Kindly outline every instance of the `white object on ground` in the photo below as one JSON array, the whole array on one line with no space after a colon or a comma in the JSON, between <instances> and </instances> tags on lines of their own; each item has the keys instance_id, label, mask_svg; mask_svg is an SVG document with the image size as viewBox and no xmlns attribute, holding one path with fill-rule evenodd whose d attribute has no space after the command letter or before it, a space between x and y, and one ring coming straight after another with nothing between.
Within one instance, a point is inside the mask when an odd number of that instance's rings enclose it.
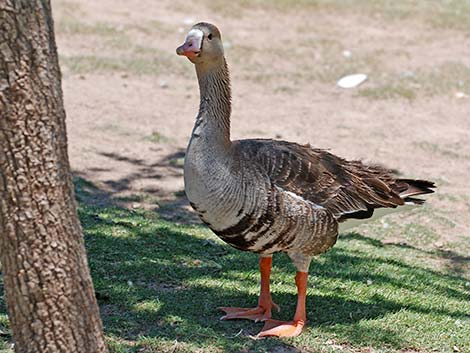
<instances>
[{"instance_id":1,"label":"white object on ground","mask_svg":"<svg viewBox=\"0 0 470 353\"><path fill-rule=\"evenodd\" d=\"M353 88L358 86L367 80L367 75L363 74L351 74L353 75L348 75L343 77L339 80L337 82L337 86L338 86L342 88Z\"/></svg>"},{"instance_id":2,"label":"white object on ground","mask_svg":"<svg viewBox=\"0 0 470 353\"><path fill-rule=\"evenodd\" d=\"M347 58L350 58L352 56L352 52L348 50L343 50L342 55Z\"/></svg>"}]
</instances>

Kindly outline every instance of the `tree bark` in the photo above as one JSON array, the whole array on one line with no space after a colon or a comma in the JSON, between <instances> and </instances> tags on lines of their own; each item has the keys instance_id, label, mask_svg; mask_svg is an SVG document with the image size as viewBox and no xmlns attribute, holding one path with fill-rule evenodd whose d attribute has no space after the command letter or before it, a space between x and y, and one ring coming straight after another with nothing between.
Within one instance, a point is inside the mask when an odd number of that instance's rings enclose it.
<instances>
[{"instance_id":1,"label":"tree bark","mask_svg":"<svg viewBox=\"0 0 470 353\"><path fill-rule=\"evenodd\" d=\"M67 142L61 84L61 79L49 0L0 0L0 258L3 273L6 299L16 352L67 352L106 352L100 317L87 262L82 232L77 215L67 151Z\"/></svg>"}]
</instances>

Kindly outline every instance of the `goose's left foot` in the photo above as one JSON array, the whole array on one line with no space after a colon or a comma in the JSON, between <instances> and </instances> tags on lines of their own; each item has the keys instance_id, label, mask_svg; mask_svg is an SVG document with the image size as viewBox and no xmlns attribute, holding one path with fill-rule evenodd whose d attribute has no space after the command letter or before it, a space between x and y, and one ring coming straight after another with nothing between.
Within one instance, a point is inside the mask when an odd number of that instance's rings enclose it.
<instances>
[{"instance_id":1,"label":"goose's left foot","mask_svg":"<svg viewBox=\"0 0 470 353\"><path fill-rule=\"evenodd\" d=\"M295 337L301 334L302 330L306 323L302 320L293 321L287 322L288 321L270 320L265 320L265 324L262 330L255 338L259 338L271 336L282 337Z\"/></svg>"},{"instance_id":2,"label":"goose's left foot","mask_svg":"<svg viewBox=\"0 0 470 353\"><path fill-rule=\"evenodd\" d=\"M306 297L307 281L308 273L299 271L296 275L295 280L298 291L298 296L296 312L293 320L289 322L269 319L265 321L265 324L262 330L255 338L260 338L269 336L284 337L294 337L301 334L306 322L306 309L305 305Z\"/></svg>"}]
</instances>

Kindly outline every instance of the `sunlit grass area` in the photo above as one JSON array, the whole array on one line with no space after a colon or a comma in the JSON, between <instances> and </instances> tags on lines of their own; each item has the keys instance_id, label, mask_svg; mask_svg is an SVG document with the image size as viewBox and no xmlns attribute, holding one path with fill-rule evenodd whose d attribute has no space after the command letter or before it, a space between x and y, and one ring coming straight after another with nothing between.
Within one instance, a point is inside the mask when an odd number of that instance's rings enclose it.
<instances>
[{"instance_id":1,"label":"sunlit grass area","mask_svg":"<svg viewBox=\"0 0 470 353\"><path fill-rule=\"evenodd\" d=\"M163 221L155 212L89 206L81 203L79 211L84 230L90 265L107 337L111 352L279 352L295 352L299 350L309 352L389 352L406 351L429 352L470 351L470 284L464 275L438 264L446 259L438 252L424 250L412 244L426 244L433 239L427 227L417 224L406 225L404 231L409 239L406 244L382 242L381 238L356 232L341 235L338 244L329 252L315 259L311 267L307 309L310 324L302 336L294 339L254 340L248 337L257 333L263 325L245 321L219 321L218 306L254 306L257 301L258 287L257 256L230 248L202 226L190 226ZM289 320L295 311L296 293L293 277L296 271L287 256L279 255L274 258L272 282L273 298L283 308L276 318ZM4 304L1 301L0 331L6 353L10 339ZM86 181L77 179L77 194L80 201L92 190Z\"/></svg>"},{"instance_id":2,"label":"sunlit grass area","mask_svg":"<svg viewBox=\"0 0 470 353\"><path fill-rule=\"evenodd\" d=\"M308 351L331 351L333 345L359 350L371 349L387 352L406 350L451 352L457 347L462 351L470 350L469 283L464 279L444 271L436 271L433 264L440 256L408 246L384 245L380 241L355 233L343 235L337 247L315 260L312 266L308 303L309 327L303 336L295 339L280 341L276 339L253 341L247 335L256 333L262 325L245 321L235 322L220 322L217 305L252 306L256 304L258 289L257 256L243 253L226 246L203 227L177 225L161 221L153 214L115 209L103 209L81 208L81 214L86 230L89 253L97 291L100 297L107 332L117 352L136 346L156 351L171 351L176 344L178 351L227 352L251 351L269 352L276 347L291 346ZM275 257L273 279L274 300L282 307L280 318L289 320L295 309L294 268L285 255ZM423 228L409 226L408 233L423 234ZM131 345L124 343L121 339L133 341Z\"/></svg>"},{"instance_id":3,"label":"sunlit grass area","mask_svg":"<svg viewBox=\"0 0 470 353\"><path fill-rule=\"evenodd\" d=\"M393 353L470 352L470 240L468 229L469 194L464 173L470 159L463 120L470 93L470 63L464 45L470 33L470 0L259 0L152 3L154 12L148 10L148 1L132 14L132 5L114 4L100 14L98 3L64 0L53 3L61 66L69 96L68 125L75 129L83 116L109 117L91 128L104 132L90 144L88 130L82 129L69 144L84 159L94 155L145 159L136 147L138 139L151 149L143 163L106 165L103 158L73 168L88 179L76 178L74 184L93 278L110 353L249 352L297 353L302 352ZM388 216L341 235L335 248L312 261L307 301L308 327L299 338L254 340L249 336L258 334L263 324L246 321L220 321L219 306L251 307L257 304L259 280L257 255L234 250L220 240L184 208L184 191L180 190L164 196L159 193L169 178L151 168L183 167L185 143L166 125L197 91L193 66L174 52L200 11L211 14L222 30L234 91L234 135L285 138L287 134L271 115L282 114L295 125L297 117L304 119L305 131L327 126L308 138L313 146L351 150L351 156L360 156L436 182L438 188L424 207ZM282 307L276 319L291 319L296 305L295 268L285 254L275 255L272 279L273 300ZM0 352L13 353L12 342L0 275ZM140 92L139 104L108 93L113 76L128 78L129 92ZM365 83L349 91L335 87L340 77L358 72L369 75ZM91 93L74 101L72 95L82 96L86 86L76 87L77 82L101 83L102 96L90 102ZM105 174L105 169L117 168L155 183L150 186L131 182L127 175ZM412 153L423 157L420 168L412 169L410 163L390 163L395 156L407 160ZM123 108L137 128L144 124L147 130L135 133L116 111ZM129 187L126 194L97 188L94 182ZM289 140L303 142L308 136L291 130ZM137 109L144 103L151 86L152 109ZM160 164L159 151L166 148L174 155ZM111 134L120 136L119 143L100 144ZM248 119L251 130L240 127L243 113ZM437 115L442 117L437 124L425 125ZM119 144L132 135L132 144ZM269 124L263 125L260 117L268 116ZM261 91L270 101L259 100ZM358 149L367 139L369 148ZM142 80L156 86L137 85ZM294 116L304 109L307 116ZM392 120L398 124L389 132Z\"/></svg>"}]
</instances>

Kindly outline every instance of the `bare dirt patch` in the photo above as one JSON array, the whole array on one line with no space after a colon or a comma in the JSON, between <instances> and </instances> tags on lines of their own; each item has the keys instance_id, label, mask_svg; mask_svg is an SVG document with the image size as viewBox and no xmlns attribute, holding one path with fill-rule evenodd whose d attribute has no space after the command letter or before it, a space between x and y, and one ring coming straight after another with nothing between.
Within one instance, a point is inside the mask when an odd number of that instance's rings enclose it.
<instances>
[{"instance_id":1,"label":"bare dirt patch","mask_svg":"<svg viewBox=\"0 0 470 353\"><path fill-rule=\"evenodd\" d=\"M220 26L227 47L226 54L232 73L233 99L232 138L274 137L329 149L340 156L375 162L397 169L405 176L435 180L439 188L422 209L390 219L399 226L387 231L384 239L413 242L401 233L414 227L430 234L429 241L418 242L421 247L454 253L443 257L445 261L464 263L469 249L470 203L468 176L470 169L470 32L466 31L460 7L453 12L444 7L429 9L424 2L419 2L427 12L419 12L421 5L403 8L391 5L382 9L375 7L340 6L334 1L316 1L316 7L307 2L299 2L293 11L290 1L274 1L272 5L261 5L256 1L231 5L218 1L191 3L179 1L60 1L53 3L63 75L71 163L76 175L92 183L103 193L99 200L132 207L153 209L165 216L183 222L196 221L189 211L183 193L182 161L198 105L197 83L192 65L174 54L189 27L199 20L213 21ZM357 89L343 90L334 85L343 74L363 72L369 75L368 81ZM343 55L345 50L352 52L350 58Z\"/></svg>"}]
</instances>

